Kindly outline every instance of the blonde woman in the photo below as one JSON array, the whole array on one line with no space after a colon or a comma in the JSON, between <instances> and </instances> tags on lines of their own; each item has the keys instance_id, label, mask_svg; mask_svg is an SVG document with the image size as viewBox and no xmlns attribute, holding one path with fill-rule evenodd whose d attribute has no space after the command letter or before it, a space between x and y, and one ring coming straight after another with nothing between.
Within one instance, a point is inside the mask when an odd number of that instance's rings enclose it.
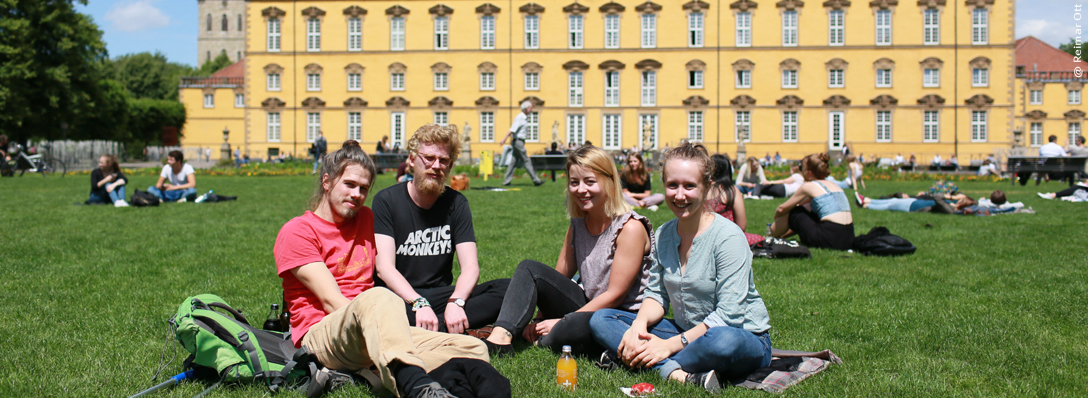
<instances>
[{"instance_id":1,"label":"blonde woman","mask_svg":"<svg viewBox=\"0 0 1088 398\"><path fill-rule=\"evenodd\" d=\"M627 163L621 175L621 182L623 198L629 205L639 207L649 208L656 211L658 205L664 201L664 195L652 193L652 187L650 175L641 154L634 152L628 156Z\"/></svg>"},{"instance_id":2,"label":"blonde woman","mask_svg":"<svg viewBox=\"0 0 1088 398\"><path fill-rule=\"evenodd\" d=\"M853 155L848 155L844 158L847 163L847 175L845 179L840 181L831 176L828 176L827 180L834 183L842 189L854 188L856 191L859 184L862 189L866 188L862 177L864 165Z\"/></svg>"},{"instance_id":3,"label":"blonde woman","mask_svg":"<svg viewBox=\"0 0 1088 398\"><path fill-rule=\"evenodd\" d=\"M99 167L93 170L91 174L91 188L90 197L85 203L90 204L97 203L108 204L112 203L116 207L125 207L129 206L125 199L125 186L129 180L124 176L114 155L107 154L100 156L98 164Z\"/></svg>"},{"instance_id":4,"label":"blonde woman","mask_svg":"<svg viewBox=\"0 0 1088 398\"><path fill-rule=\"evenodd\" d=\"M736 185L744 195L754 195L758 196L760 194L759 189L762 185L768 182L765 176L764 171L757 158L753 157L748 157L746 162L738 169L737 181Z\"/></svg>"}]
</instances>

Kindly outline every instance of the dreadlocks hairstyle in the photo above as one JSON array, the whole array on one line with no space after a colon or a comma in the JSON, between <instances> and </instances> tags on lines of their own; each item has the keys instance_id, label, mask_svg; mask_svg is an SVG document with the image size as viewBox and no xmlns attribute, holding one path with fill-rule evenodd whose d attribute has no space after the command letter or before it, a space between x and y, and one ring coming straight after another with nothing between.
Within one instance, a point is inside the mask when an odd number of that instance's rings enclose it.
<instances>
[{"instance_id":1,"label":"dreadlocks hairstyle","mask_svg":"<svg viewBox=\"0 0 1088 398\"><path fill-rule=\"evenodd\" d=\"M666 178L665 167L669 161L676 160L690 160L700 164L701 176L700 181L705 187L709 187L714 169L714 164L711 159L706 148L700 144L685 141L680 145L667 151L663 156L661 163L662 175L662 184Z\"/></svg>"},{"instance_id":2,"label":"dreadlocks hairstyle","mask_svg":"<svg viewBox=\"0 0 1088 398\"><path fill-rule=\"evenodd\" d=\"M578 148L570 153L565 166L568 176L572 167L577 165L590 170L596 174L600 185L607 198L604 202L605 215L612 218L622 215L633 210L623 199L618 171L612 158L603 149L590 145L586 145ZM568 189L566 204L568 216L572 218L585 217L585 212L575 204Z\"/></svg>"},{"instance_id":3,"label":"dreadlocks hairstyle","mask_svg":"<svg viewBox=\"0 0 1088 398\"><path fill-rule=\"evenodd\" d=\"M456 125L451 124L447 126L443 126L436 124L425 124L419 128L407 142L407 149L410 154L416 154L420 146L425 143L440 144L448 145L450 150L449 157L455 162L461 153L462 140L460 134Z\"/></svg>"},{"instance_id":4,"label":"dreadlocks hairstyle","mask_svg":"<svg viewBox=\"0 0 1088 398\"><path fill-rule=\"evenodd\" d=\"M353 165L358 165L368 172L368 177L373 178L376 174L376 167L370 156L365 153L356 140L349 140L344 142L342 148L334 152L329 153L324 156L320 168L320 173L316 183L315 190L309 202L309 209L314 212L325 197L326 193L322 183L324 176L328 176L329 181L334 182L338 181L348 166Z\"/></svg>"}]
</instances>

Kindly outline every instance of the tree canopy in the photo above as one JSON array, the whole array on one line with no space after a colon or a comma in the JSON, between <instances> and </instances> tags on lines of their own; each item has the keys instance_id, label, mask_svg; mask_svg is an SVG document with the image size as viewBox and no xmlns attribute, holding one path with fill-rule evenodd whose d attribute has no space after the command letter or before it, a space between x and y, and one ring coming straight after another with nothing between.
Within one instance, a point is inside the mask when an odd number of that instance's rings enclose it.
<instances>
[{"instance_id":1,"label":"tree canopy","mask_svg":"<svg viewBox=\"0 0 1088 398\"><path fill-rule=\"evenodd\" d=\"M136 98L164 99L177 100L178 96L178 85L180 77L193 75L194 71L190 66L178 63L169 62L164 54L157 52L153 53L144 52L140 53L121 55L108 62L111 78L120 82L125 89Z\"/></svg>"}]
</instances>

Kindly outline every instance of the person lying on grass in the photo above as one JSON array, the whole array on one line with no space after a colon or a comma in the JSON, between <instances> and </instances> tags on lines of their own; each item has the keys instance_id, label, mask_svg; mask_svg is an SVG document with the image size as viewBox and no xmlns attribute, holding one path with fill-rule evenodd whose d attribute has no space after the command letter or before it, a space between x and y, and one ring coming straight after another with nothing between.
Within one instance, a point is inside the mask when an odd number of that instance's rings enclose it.
<instances>
[{"instance_id":1,"label":"person lying on grass","mask_svg":"<svg viewBox=\"0 0 1088 398\"><path fill-rule=\"evenodd\" d=\"M777 207L774 216L774 222L771 227L773 236L783 238L795 233L799 236L801 243L809 247L842 250L851 250L854 235L854 226L849 202L843 190L833 183L826 180L829 174L829 156L825 153L806 155L801 161L799 167L804 182L785 203Z\"/></svg>"},{"instance_id":2,"label":"person lying on grass","mask_svg":"<svg viewBox=\"0 0 1088 398\"><path fill-rule=\"evenodd\" d=\"M621 363L633 369L653 368L662 378L697 385L713 392L721 388L719 380L745 376L770 363L772 351L768 311L753 282L752 255L742 231L737 225L706 209L704 203L711 187L710 178L714 167L703 145L686 142L664 154L663 176L667 206L677 217L658 228L654 242L653 264L642 305L636 315L617 309L601 309L591 317L590 326L597 341L608 349L601 357L602 365ZM664 318L672 303L674 319Z\"/></svg>"},{"instance_id":3,"label":"person lying on grass","mask_svg":"<svg viewBox=\"0 0 1088 398\"><path fill-rule=\"evenodd\" d=\"M1008 203L1005 193L1000 190L994 190L988 198L978 201L963 193L958 193L950 195L940 194L931 195L921 192L915 197L911 197L903 193L898 192L878 199L874 199L855 193L856 204L860 207L872 210L907 212L927 212L945 214L958 214L963 213L970 214L983 208L992 208L1005 209L1016 206Z\"/></svg>"},{"instance_id":4,"label":"person lying on grass","mask_svg":"<svg viewBox=\"0 0 1088 398\"><path fill-rule=\"evenodd\" d=\"M624 198L615 164L606 152L596 146L583 146L568 155L566 166L568 178L566 205L570 222L555 268L533 260L523 260L515 270L494 329L487 341L490 350L502 356L512 352L511 343L514 335L520 334L527 340L559 352L564 345L570 345L575 353L600 353L602 348L598 346L589 330L589 320L595 311L607 308L632 313L640 308L652 260L652 226L649 220L635 212ZM571 280L576 272L581 275L581 285ZM534 310L539 307L539 316L530 323Z\"/></svg>"}]
</instances>

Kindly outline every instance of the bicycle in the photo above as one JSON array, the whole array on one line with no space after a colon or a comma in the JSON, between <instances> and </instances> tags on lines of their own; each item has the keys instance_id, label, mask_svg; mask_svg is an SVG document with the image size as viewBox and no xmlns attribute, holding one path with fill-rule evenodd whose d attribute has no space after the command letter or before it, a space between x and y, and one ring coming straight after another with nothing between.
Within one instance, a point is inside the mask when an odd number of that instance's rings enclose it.
<instances>
[{"instance_id":1,"label":"bicycle","mask_svg":"<svg viewBox=\"0 0 1088 398\"><path fill-rule=\"evenodd\" d=\"M26 171L41 173L44 177L52 174L59 173L62 178L66 172L66 164L62 161L52 156L48 149L48 145L43 145L44 153L28 154L24 149L22 145L16 145L16 150L18 154L12 157L12 159L4 162L3 171L5 175L14 175L14 171L19 171L20 178Z\"/></svg>"}]
</instances>

